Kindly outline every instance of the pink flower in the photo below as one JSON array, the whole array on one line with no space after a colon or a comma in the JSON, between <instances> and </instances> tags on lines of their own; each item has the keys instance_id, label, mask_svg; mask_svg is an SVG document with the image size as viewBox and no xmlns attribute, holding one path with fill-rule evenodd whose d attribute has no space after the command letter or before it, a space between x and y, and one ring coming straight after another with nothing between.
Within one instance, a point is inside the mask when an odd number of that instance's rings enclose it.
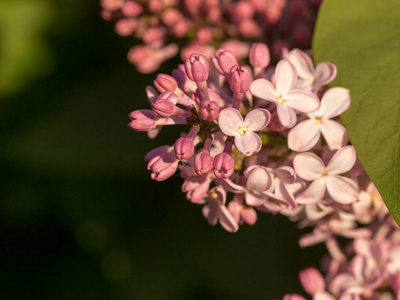
<instances>
[{"instance_id":1,"label":"pink flower","mask_svg":"<svg viewBox=\"0 0 400 300\"><path fill-rule=\"evenodd\" d=\"M326 141L330 150L337 150L347 143L347 136L346 129L340 124L332 119L347 110L350 105L350 98L349 91L344 88L336 87L328 90L323 96L321 100L321 105L319 109L312 113L308 114L309 119L302 122L297 125L289 132L288 139L289 148L295 151L307 151L317 144L320 138L321 133Z\"/></svg>"},{"instance_id":2,"label":"pink flower","mask_svg":"<svg viewBox=\"0 0 400 300\"><path fill-rule=\"evenodd\" d=\"M216 225L218 221L224 229L230 232L236 232L239 228L239 226L232 216L229 211L225 205L226 199L226 192L221 186L217 186L210 190L207 197L204 199L207 201L205 205L202 209L202 214L207 220L210 225Z\"/></svg>"},{"instance_id":3,"label":"pink flower","mask_svg":"<svg viewBox=\"0 0 400 300\"><path fill-rule=\"evenodd\" d=\"M299 78L296 85L297 89L298 88L317 91L320 87L327 84L333 80L336 76L337 71L336 66L330 63L326 62L320 62L314 69L314 65L310 57L304 52L298 49L293 49L286 55L283 57L287 59L295 66Z\"/></svg>"},{"instance_id":4,"label":"pink flower","mask_svg":"<svg viewBox=\"0 0 400 300\"><path fill-rule=\"evenodd\" d=\"M313 295L321 291L325 291L325 283L324 279L321 274L317 269L313 268L308 268L303 270L299 273L299 277L302 285L304 289L308 294Z\"/></svg>"},{"instance_id":5,"label":"pink flower","mask_svg":"<svg viewBox=\"0 0 400 300\"><path fill-rule=\"evenodd\" d=\"M264 129L268 124L270 120L270 113L265 109L255 109L248 113L244 121L242 116L238 110L233 108L226 108L220 112L218 121L221 131L226 135L235 137L235 145L238 150L247 156L249 156L261 150L262 143L261 138L254 132Z\"/></svg>"},{"instance_id":6,"label":"pink flower","mask_svg":"<svg viewBox=\"0 0 400 300\"><path fill-rule=\"evenodd\" d=\"M358 187L357 183L348 177L340 176L338 175L347 172L352 168L356 160L356 154L353 146L346 146L337 151L326 166L320 158L314 154L310 153L301 153L295 156L293 163L294 168L298 176L307 181L313 181L307 189L295 199L298 203L303 204L318 203L323 197L326 190L335 201L342 204L348 204L357 200L358 192Z\"/></svg>"},{"instance_id":7,"label":"pink flower","mask_svg":"<svg viewBox=\"0 0 400 300\"><path fill-rule=\"evenodd\" d=\"M258 98L272 102L276 104L279 120L283 126L290 128L296 124L297 118L295 110L305 113L309 113L315 111L319 106L319 100L317 96L311 92L297 89L294 89L297 78L297 73L293 65L287 60L281 60L276 67L275 73L276 87L274 87L272 83L265 79L258 79L252 82L250 86L250 92Z\"/></svg>"}]
</instances>

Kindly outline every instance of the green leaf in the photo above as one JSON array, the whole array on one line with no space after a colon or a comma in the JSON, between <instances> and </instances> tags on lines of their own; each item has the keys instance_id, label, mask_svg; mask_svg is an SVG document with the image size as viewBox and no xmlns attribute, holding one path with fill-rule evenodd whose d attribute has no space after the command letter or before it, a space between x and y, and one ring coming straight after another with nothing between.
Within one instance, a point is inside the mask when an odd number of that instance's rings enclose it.
<instances>
[{"instance_id":1,"label":"green leaf","mask_svg":"<svg viewBox=\"0 0 400 300\"><path fill-rule=\"evenodd\" d=\"M313 49L316 62L327 61L334 63L338 68L338 76L332 85L345 87L350 89L352 103L350 109L341 116L349 134L350 139L357 151L358 156L368 174L377 187L395 220L400 223L400 0L386 0L382 1L370 0L324 0L318 18L313 43Z\"/></svg>"}]
</instances>

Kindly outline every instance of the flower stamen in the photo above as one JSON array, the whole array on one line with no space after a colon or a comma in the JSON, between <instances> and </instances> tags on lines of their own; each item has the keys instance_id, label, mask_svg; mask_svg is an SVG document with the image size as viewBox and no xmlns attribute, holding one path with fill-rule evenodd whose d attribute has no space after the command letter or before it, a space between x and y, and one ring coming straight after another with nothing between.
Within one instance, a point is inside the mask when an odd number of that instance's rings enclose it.
<instances>
[{"instance_id":1,"label":"flower stamen","mask_svg":"<svg viewBox=\"0 0 400 300\"><path fill-rule=\"evenodd\" d=\"M247 132L247 128L246 126L242 126L238 128L237 131L241 136L245 134Z\"/></svg>"}]
</instances>

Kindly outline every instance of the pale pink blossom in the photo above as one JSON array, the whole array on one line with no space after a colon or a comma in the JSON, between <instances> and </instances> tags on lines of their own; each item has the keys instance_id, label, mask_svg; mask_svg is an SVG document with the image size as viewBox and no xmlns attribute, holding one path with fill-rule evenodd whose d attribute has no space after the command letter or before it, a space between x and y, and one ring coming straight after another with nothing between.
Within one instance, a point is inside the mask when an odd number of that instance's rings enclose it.
<instances>
[{"instance_id":1,"label":"pale pink blossom","mask_svg":"<svg viewBox=\"0 0 400 300\"><path fill-rule=\"evenodd\" d=\"M314 112L307 115L309 119L298 124L288 133L288 144L289 148L295 151L307 151L316 145L320 139L321 134L322 134L330 150L337 150L347 143L348 139L346 129L339 123L331 119L336 117L348 109L350 105L350 98L349 91L344 88L336 87L329 90L322 96L320 108Z\"/></svg>"},{"instance_id":2,"label":"pale pink blossom","mask_svg":"<svg viewBox=\"0 0 400 300\"><path fill-rule=\"evenodd\" d=\"M336 77L337 71L336 66L331 63L326 62L322 62L318 64L315 68L311 58L305 52L298 49L292 49L288 54L284 55L284 58L288 59L294 66L297 70L298 78L296 85L297 89L298 88L317 91L320 87L329 83Z\"/></svg>"},{"instance_id":3,"label":"pale pink blossom","mask_svg":"<svg viewBox=\"0 0 400 300\"><path fill-rule=\"evenodd\" d=\"M294 168L298 176L305 180L312 182L306 190L296 198L297 202L303 204L318 203L323 197L327 189L329 195L337 202L343 204L348 204L357 200L358 192L358 185L350 178L338 175L347 172L352 168L356 160L356 154L353 146L346 146L337 151L326 166L320 158L314 154L310 153L301 153L295 156L293 163Z\"/></svg>"},{"instance_id":4,"label":"pale pink blossom","mask_svg":"<svg viewBox=\"0 0 400 300\"><path fill-rule=\"evenodd\" d=\"M293 65L287 60L282 60L276 65L275 73L276 87L269 81L265 79L258 79L252 82L250 86L250 92L258 98L272 102L276 104L280 123L284 126L290 128L296 124L297 118L295 110L305 113L309 113L315 111L319 106L319 100L317 96L310 91L295 89L295 86L297 78L297 72Z\"/></svg>"},{"instance_id":5,"label":"pale pink blossom","mask_svg":"<svg viewBox=\"0 0 400 300\"><path fill-rule=\"evenodd\" d=\"M270 113L265 109L255 109L248 113L244 119L238 110L233 108L226 108L219 113L218 123L222 132L228 136L233 136L235 139L235 145L238 150L247 156L260 151L262 144L261 137L254 131L259 131L265 128L268 124L270 120Z\"/></svg>"},{"instance_id":6,"label":"pale pink blossom","mask_svg":"<svg viewBox=\"0 0 400 300\"><path fill-rule=\"evenodd\" d=\"M218 186L210 190L207 197L204 199L206 203L202 209L202 214L207 220L210 225L216 225L218 221L224 229L230 232L235 232L239 229L239 225L234 219L229 211L225 205L226 199L226 191L222 187Z\"/></svg>"}]
</instances>

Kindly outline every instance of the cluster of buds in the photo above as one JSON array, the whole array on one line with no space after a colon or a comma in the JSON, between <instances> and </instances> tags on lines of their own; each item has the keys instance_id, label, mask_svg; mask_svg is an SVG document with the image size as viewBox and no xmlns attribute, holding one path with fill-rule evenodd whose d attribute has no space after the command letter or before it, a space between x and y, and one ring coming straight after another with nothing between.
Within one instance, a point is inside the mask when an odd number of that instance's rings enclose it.
<instances>
[{"instance_id":1,"label":"cluster of buds","mask_svg":"<svg viewBox=\"0 0 400 300\"><path fill-rule=\"evenodd\" d=\"M390 215L386 213L374 222L367 226L371 233L371 237L357 237L343 250L343 259L338 259L329 255L324 258L322 263L323 271L326 275L323 277L321 273L314 268L308 268L300 272L299 277L302 285L307 294L316 300L396 300L400 299L400 230L397 224L393 220ZM307 300L299 294L289 294L284 296L283 300Z\"/></svg>"},{"instance_id":2,"label":"cluster of buds","mask_svg":"<svg viewBox=\"0 0 400 300\"><path fill-rule=\"evenodd\" d=\"M213 56L217 47L230 50L238 60L248 55L250 41L255 39L272 45L272 53L279 59L282 47L294 48L292 47L306 48L310 46L314 23L321 0L242 0L238 1L224 0L147 0L143 1L131 0L101 0L102 16L105 20L116 21L115 30L120 36L132 36L143 43L131 48L128 54L129 61L136 66L139 72L150 73L158 69L162 62L180 53L182 60L187 59L191 53L200 53L209 58Z\"/></svg>"},{"instance_id":3,"label":"cluster of buds","mask_svg":"<svg viewBox=\"0 0 400 300\"><path fill-rule=\"evenodd\" d=\"M325 61L315 66L310 56L299 49L283 50L282 59L274 66L270 66L270 51L266 44L256 43L251 46L248 60L251 66L240 66L234 55L227 50L218 49L210 61L200 54L193 54L170 75L161 74L156 77L153 85L146 88L151 109L131 112L129 127L136 131L147 131L150 138L155 138L164 125L185 124L189 126L187 133L178 138L172 146L164 145L149 152L145 158L152 178L159 181L167 179L179 169L184 182L182 189L189 201L203 206L202 213L211 226L219 223L227 231L236 232L243 223L254 225L257 219L257 212L286 215L300 225L314 227L313 232L301 238L300 243L303 247L325 242L332 256L339 261L344 261L344 256L336 240L339 235L349 238L369 238L372 234L371 229L358 227L359 223L368 224L387 213L379 194L358 161L354 147L348 143L347 133L338 116L350 107L350 95L348 90L340 87L328 88L327 84L336 77L336 66Z\"/></svg>"}]
</instances>

